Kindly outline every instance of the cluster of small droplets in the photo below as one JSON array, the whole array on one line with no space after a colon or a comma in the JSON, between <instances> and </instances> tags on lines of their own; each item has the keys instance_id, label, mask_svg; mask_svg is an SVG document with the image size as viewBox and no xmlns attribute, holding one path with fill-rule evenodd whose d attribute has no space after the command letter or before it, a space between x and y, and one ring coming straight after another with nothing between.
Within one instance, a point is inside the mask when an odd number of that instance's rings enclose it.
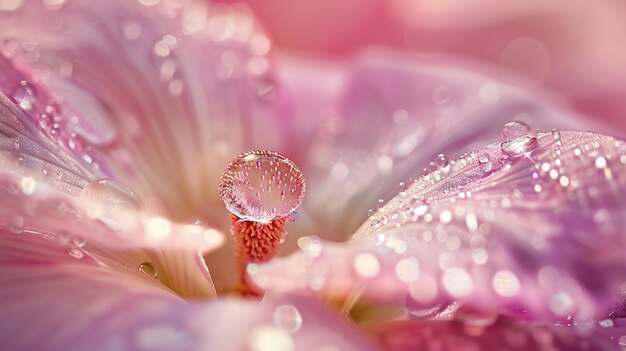
<instances>
[{"instance_id":1,"label":"cluster of small droplets","mask_svg":"<svg viewBox=\"0 0 626 351\"><path fill-rule=\"evenodd\" d=\"M597 206L606 203L598 200L603 196L610 196L609 201L617 201L609 194L603 194L617 182L622 184L626 179L611 168L611 164L626 164L622 141L602 140L590 133L554 131L537 136L528 126L515 122L505 126L499 143L460 157L452 166L446 177L433 177L435 172L426 173L407 189L401 189L399 194L370 217L369 226L362 227L356 236L374 244L380 250L400 255L395 267L398 279L403 280L420 275L411 273L419 270L408 268L434 261L442 272L441 283L447 295L454 297L468 296L475 288L471 270L461 265L480 266L500 260L490 248L496 238L490 236L499 211L526 205L546 206L553 217L571 205L573 209L593 209L591 220L600 232L611 222L614 226L616 218L611 218L610 210ZM560 273L553 267L547 266L538 271L536 283L546 297L545 303L552 313L570 324L584 321L585 316L574 311L580 306L575 297L576 292L554 283ZM420 285L407 301L407 310L414 318L436 315L446 306L438 303L424 302L433 300L437 282L432 291L424 287L426 282L420 280ZM502 298L519 297L525 288L518 271L502 269L493 275L492 284L493 292ZM354 258L356 273L361 277L371 279L384 263L383 256L360 256ZM542 230L526 234L524 239L537 248L545 247L545 234L551 230L547 224ZM489 316L477 316L457 313L458 318L477 323L494 320ZM449 206L444 204L472 198L472 202ZM608 326L610 321L601 321L601 326ZM607 230L606 235L615 233Z\"/></svg>"},{"instance_id":2,"label":"cluster of small droplets","mask_svg":"<svg viewBox=\"0 0 626 351\"><path fill-rule=\"evenodd\" d=\"M439 154L434 161L430 162L427 167L423 168L421 175L424 177L430 176L432 173L434 177L440 177L444 174L448 172L450 168L450 160L448 156L444 154Z\"/></svg>"},{"instance_id":3,"label":"cluster of small droplets","mask_svg":"<svg viewBox=\"0 0 626 351\"><path fill-rule=\"evenodd\" d=\"M81 235L70 235L64 231L50 232L48 228L43 228L35 226L26 219L24 215L16 214L11 216L3 226L7 228L10 233L21 235L32 235L48 239L53 239L57 241L67 249L67 254L72 257L77 259L81 259L85 257L84 247L88 243ZM36 181L31 177L25 177L18 183L14 183L13 181L5 179L0 180L0 189L5 192L8 197L27 197L31 196L35 193L37 186ZM58 215L70 220L75 220L80 216L76 209L68 203L63 201L51 202L46 205L56 211ZM39 208L35 206L30 209L31 215L36 215Z\"/></svg>"},{"instance_id":4,"label":"cluster of small droplets","mask_svg":"<svg viewBox=\"0 0 626 351\"><path fill-rule=\"evenodd\" d=\"M181 34L168 33L155 38L146 38L152 31L144 31L143 24L139 21L128 21L124 23L121 29L124 38L131 43L141 43L152 40L154 43L151 49L161 80L166 84L168 93L173 96L180 96L185 87L184 72L176 53L185 43L187 37L191 36L202 41L212 41L224 49L212 65L216 77L223 80L244 78L259 100L265 101L271 98L275 89L275 82L268 76L269 66L267 55L271 48L271 42L255 25L252 13L246 5L242 4L227 5L223 4L209 9L209 5L195 2L193 6L167 7L168 17L177 18L181 22L183 30Z\"/></svg>"},{"instance_id":5,"label":"cluster of small droplets","mask_svg":"<svg viewBox=\"0 0 626 351\"><path fill-rule=\"evenodd\" d=\"M12 137L12 149L15 151L29 153L24 151L34 147L32 143L42 143L36 139L32 140L32 135L24 130L34 128L46 138L53 141L56 145L70 154L77 160L82 160L83 164L93 169L100 169L99 158L97 153L85 138L77 132L81 119L72 111L59 105L47 90L37 83L33 77L29 77L17 71L8 60L0 58L0 67L11 74L7 74L6 79L2 87L4 94L11 98L15 105L23 111L26 119L6 122L19 133ZM84 170L71 162L64 166L76 174L83 174ZM64 170L58 170L55 175L60 181L64 181L64 177L72 178L71 173ZM54 175L43 168L42 173L47 176Z\"/></svg>"},{"instance_id":6,"label":"cluster of small droplets","mask_svg":"<svg viewBox=\"0 0 626 351\"><path fill-rule=\"evenodd\" d=\"M427 204L435 203L443 196L449 197L451 202L456 202L457 198L471 197L473 192L479 191L481 187L474 189L470 188L472 183L500 169L508 169L510 161L533 150L537 144L537 136L533 129L523 122L513 121L503 126L499 133L499 147L483 149L463 155L456 161L450 160L448 156L440 154L422 170L421 175L412 185L412 189L423 189L417 193L413 192L407 199L408 191L401 191L393 203L378 208L376 215L370 214L370 230L375 230L394 222L396 227L423 217L421 213ZM465 179L462 183L468 186L469 190L454 194L456 188L460 186L458 175L459 173ZM457 173L450 181L445 178L452 173ZM395 212L395 218L389 216L384 212Z\"/></svg>"},{"instance_id":7,"label":"cluster of small droplets","mask_svg":"<svg viewBox=\"0 0 626 351\"><path fill-rule=\"evenodd\" d=\"M242 154L232 160L222 175L220 187L220 196L226 207L231 213L243 220L267 223L275 219L286 217L298 208L305 196L305 181L302 173L293 162L278 153L270 151L250 151Z\"/></svg>"}]
</instances>

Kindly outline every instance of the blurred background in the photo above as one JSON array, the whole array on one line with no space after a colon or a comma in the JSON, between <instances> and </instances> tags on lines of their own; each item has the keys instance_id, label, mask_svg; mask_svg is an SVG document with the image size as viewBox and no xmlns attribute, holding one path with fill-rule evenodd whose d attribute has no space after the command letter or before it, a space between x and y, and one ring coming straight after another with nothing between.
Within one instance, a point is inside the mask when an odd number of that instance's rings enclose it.
<instances>
[{"instance_id":1,"label":"blurred background","mask_svg":"<svg viewBox=\"0 0 626 351\"><path fill-rule=\"evenodd\" d=\"M505 2L492 0L287 0L250 0L246 2L264 26L272 40L275 52L334 59L347 58L373 46L383 46L413 53L419 59L429 60L451 56L480 65L505 81L517 75L526 85L543 87L572 107L616 127L616 134L624 135L626 128L626 79L626 0L543 0L539 1L511 0ZM237 1L223 0L229 4Z\"/></svg>"}]
</instances>

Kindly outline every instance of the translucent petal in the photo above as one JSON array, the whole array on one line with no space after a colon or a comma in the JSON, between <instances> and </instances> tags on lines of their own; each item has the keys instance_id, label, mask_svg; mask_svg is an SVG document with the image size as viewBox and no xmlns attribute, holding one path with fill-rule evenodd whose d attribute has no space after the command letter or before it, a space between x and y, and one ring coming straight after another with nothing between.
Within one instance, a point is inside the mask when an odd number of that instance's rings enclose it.
<instances>
[{"instance_id":1,"label":"translucent petal","mask_svg":"<svg viewBox=\"0 0 626 351\"><path fill-rule=\"evenodd\" d=\"M623 296L625 263L623 259L626 202L622 195L626 186L626 145L613 138L591 133L554 131L540 134L530 150L520 155L512 156L502 152L500 143L492 144L449 163L449 169L440 169L422 177L379 210L370 220L363 225L348 244L301 242L302 250L285 259L269 263L252 279L265 288L281 290L320 290L332 296L344 296L356 293L373 300L402 303L411 298L424 308L454 301L482 310L556 320L604 318Z\"/></svg>"},{"instance_id":2,"label":"translucent petal","mask_svg":"<svg viewBox=\"0 0 626 351\"><path fill-rule=\"evenodd\" d=\"M304 173L311 190L290 230L301 235L314 234L334 241L346 239L368 216L368 210L375 210L420 176L422 170L434 167L440 153L454 158L461 153L493 141L498 134L496 128L514 120L524 121L536 129L574 129L612 132L605 126L598 126L589 118L579 116L551 101L550 96L539 89L530 94L483 74L475 66L444 59L435 64L428 64L394 52L370 51L353 60L339 63L301 61L285 59L277 64L282 121L297 139L289 150L297 155L292 157ZM297 240L288 240L286 245L294 248Z\"/></svg>"},{"instance_id":3,"label":"translucent petal","mask_svg":"<svg viewBox=\"0 0 626 351\"><path fill-rule=\"evenodd\" d=\"M80 201L57 190L43 182L37 182L31 177L16 178L5 174L0 179L0 199L11 206L0 207L0 228L4 232L0 250L4 251L3 260L9 263L23 260L22 240L26 243L33 241L33 252L28 253L28 261L49 260L48 254L36 250L48 247L66 259L94 261L110 268L129 272L141 277L140 266L146 262L161 271L156 276L161 282L181 295L214 296L215 292L212 282L200 253L215 249L223 243L224 236L214 229L199 226L173 223L166 219L135 212L122 213L112 221L103 222L97 216L98 206Z\"/></svg>"},{"instance_id":4,"label":"translucent petal","mask_svg":"<svg viewBox=\"0 0 626 351\"><path fill-rule=\"evenodd\" d=\"M90 142L111 164L115 179L121 180L137 191L141 198L163 203L162 211L181 220L185 220L216 205L222 208L216 192L221 170L230 158L253 145L272 149L279 140L274 121L269 118L268 108L272 102L273 82L268 74L270 42L259 29L246 5L210 5L204 1L176 2L107 1L96 3L80 0L62 3L52 7L44 2L24 2L19 8L1 14L0 36L9 44L5 51L17 61L32 68L39 79L70 106L75 117L73 131L79 137ZM222 217L228 222L227 216L210 215L216 224Z\"/></svg>"},{"instance_id":5,"label":"translucent petal","mask_svg":"<svg viewBox=\"0 0 626 351\"><path fill-rule=\"evenodd\" d=\"M21 71L8 59L0 55L0 70L4 73L0 85L0 166L3 171L8 171L18 174L28 174L55 186L64 191L76 195L92 180L105 176L106 165L97 161L96 151L79 139L72 130L72 113L54 99L49 91L31 76Z\"/></svg>"},{"instance_id":6,"label":"translucent petal","mask_svg":"<svg viewBox=\"0 0 626 351\"><path fill-rule=\"evenodd\" d=\"M350 328L347 324L311 301L303 298L277 297L265 299L261 304L229 299L191 302L180 299L151 277L99 265L87 255L81 260L58 250L59 245L51 240L31 235L17 235L1 230L0 235L0 297L0 309L5 317L0 320L0 347L4 350L110 350L114 349L135 350L297 350L344 349L375 350L368 339Z\"/></svg>"}]
</instances>

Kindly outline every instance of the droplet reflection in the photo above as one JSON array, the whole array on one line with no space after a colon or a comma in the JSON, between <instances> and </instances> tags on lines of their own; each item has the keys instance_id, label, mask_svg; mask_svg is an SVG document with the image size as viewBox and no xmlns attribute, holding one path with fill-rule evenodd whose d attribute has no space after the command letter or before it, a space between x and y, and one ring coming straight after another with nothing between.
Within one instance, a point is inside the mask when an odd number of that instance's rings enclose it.
<instances>
[{"instance_id":1,"label":"droplet reflection","mask_svg":"<svg viewBox=\"0 0 626 351\"><path fill-rule=\"evenodd\" d=\"M231 161L222 176L220 187L220 195L227 209L233 214L243 220L253 221L263 223L268 223L272 220L285 217L292 213L302 202L305 192L305 181L302 173L291 160L275 152L269 151L251 151L242 154Z\"/></svg>"}]
</instances>

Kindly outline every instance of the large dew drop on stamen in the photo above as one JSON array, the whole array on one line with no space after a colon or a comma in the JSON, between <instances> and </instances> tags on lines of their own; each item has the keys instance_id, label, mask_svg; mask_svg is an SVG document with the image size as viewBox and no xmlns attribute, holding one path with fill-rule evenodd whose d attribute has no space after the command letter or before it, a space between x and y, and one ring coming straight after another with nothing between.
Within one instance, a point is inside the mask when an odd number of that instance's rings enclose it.
<instances>
[{"instance_id":1,"label":"large dew drop on stamen","mask_svg":"<svg viewBox=\"0 0 626 351\"><path fill-rule=\"evenodd\" d=\"M220 195L227 209L242 220L264 223L268 223L275 219L286 217L300 205L304 197L305 191L305 182L302 172L287 158L275 152L269 151L250 151L242 154L232 160L222 175L220 187Z\"/></svg>"}]
</instances>

